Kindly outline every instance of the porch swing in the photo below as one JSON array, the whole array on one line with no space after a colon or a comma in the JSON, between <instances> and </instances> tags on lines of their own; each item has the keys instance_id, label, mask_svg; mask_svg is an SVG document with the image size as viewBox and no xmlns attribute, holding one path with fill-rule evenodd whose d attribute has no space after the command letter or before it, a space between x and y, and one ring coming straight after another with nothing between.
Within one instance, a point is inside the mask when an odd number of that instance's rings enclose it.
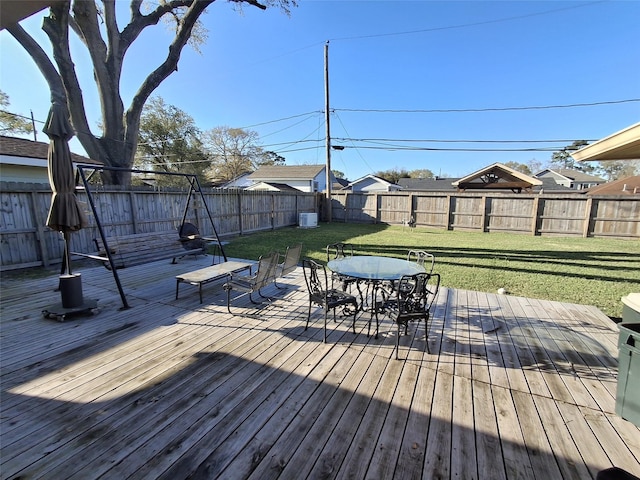
<instances>
[{"instance_id":1,"label":"porch swing","mask_svg":"<svg viewBox=\"0 0 640 480\"><path fill-rule=\"evenodd\" d=\"M116 251L109 243L109 238L106 234L96 204L90 180L97 173L107 171L116 171L143 174L164 175L181 177L187 180L189 184L189 190L179 228L174 232L183 249L182 256L190 254L205 253L211 243L214 247L214 264L216 255L225 262L228 260L214 224L213 219L196 175L192 174L144 170L82 164L77 164L76 185L81 181L86 193L88 202L99 233L99 239L95 239L97 245L100 244L100 255L74 254L95 259L103 262L107 268L111 271L123 304L123 309L130 309L117 270L125 265L117 263L115 255ZM202 236L196 224L187 221L189 207L194 195L198 195L211 225L214 237L206 237ZM138 263L145 263L161 259L157 256L148 258L137 258ZM181 254L174 252L167 253L166 258L177 257ZM136 234L131 236L141 237L145 234ZM160 232L165 234L170 232Z\"/></svg>"}]
</instances>

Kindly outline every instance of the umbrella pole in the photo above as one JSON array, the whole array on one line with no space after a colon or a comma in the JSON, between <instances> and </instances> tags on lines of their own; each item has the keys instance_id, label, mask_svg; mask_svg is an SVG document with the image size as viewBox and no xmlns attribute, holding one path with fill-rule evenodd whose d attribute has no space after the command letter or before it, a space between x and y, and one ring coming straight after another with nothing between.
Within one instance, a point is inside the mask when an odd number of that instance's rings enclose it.
<instances>
[{"instance_id":1,"label":"umbrella pole","mask_svg":"<svg viewBox=\"0 0 640 480\"><path fill-rule=\"evenodd\" d=\"M71 268L71 264L69 250L69 232L65 231L64 233L63 231L64 243L64 254L65 258L64 260L66 263L66 270L68 275L72 274Z\"/></svg>"}]
</instances>

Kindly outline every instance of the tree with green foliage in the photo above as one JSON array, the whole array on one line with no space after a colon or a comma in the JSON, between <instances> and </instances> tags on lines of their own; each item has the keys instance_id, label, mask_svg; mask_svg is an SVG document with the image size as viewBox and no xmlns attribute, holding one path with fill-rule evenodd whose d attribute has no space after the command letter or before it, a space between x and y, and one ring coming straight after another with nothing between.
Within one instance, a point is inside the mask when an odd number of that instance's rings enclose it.
<instances>
[{"instance_id":1,"label":"tree with green foliage","mask_svg":"<svg viewBox=\"0 0 640 480\"><path fill-rule=\"evenodd\" d=\"M5 28L19 43L34 61L48 83L52 100L67 106L73 128L88 156L109 166L130 168L133 164L138 142L139 129L143 107L152 94L162 82L177 70L182 50L188 44L196 47L206 40L206 31L198 19L215 0L161 0L157 2L130 1L128 23L121 29L117 21L117 2L113 0L62 0L52 2L42 28L49 38L53 52L52 57L17 23ZM125 56L130 48L147 28L158 25L161 21L170 21L175 28L175 35L166 49L167 55L141 82L129 105L125 106L120 90ZM76 66L83 67L88 63L70 48L72 33L76 34L90 60L101 108L101 133L92 133L87 117L84 98ZM288 15L290 6L296 6L296 0L265 0L263 4L256 0L228 0L240 8L245 3L264 10L269 6L278 6ZM116 171L103 174L103 181L108 184L129 185L131 178L127 172Z\"/></svg>"},{"instance_id":2,"label":"tree with green foliage","mask_svg":"<svg viewBox=\"0 0 640 480\"><path fill-rule=\"evenodd\" d=\"M10 104L9 97L5 92L0 91L0 133L3 135L12 135L29 134L33 132L33 126L31 121L20 115L9 112L8 109Z\"/></svg>"},{"instance_id":3,"label":"tree with green foliage","mask_svg":"<svg viewBox=\"0 0 640 480\"><path fill-rule=\"evenodd\" d=\"M590 164L584 163L577 163L570 153L573 152L588 144L588 142L584 140L573 141L571 145L553 153L550 162L550 168L555 169L571 169L587 173L595 173L596 167Z\"/></svg>"},{"instance_id":4,"label":"tree with green foliage","mask_svg":"<svg viewBox=\"0 0 640 480\"><path fill-rule=\"evenodd\" d=\"M209 167L209 161L200 141L201 131L196 127L194 119L188 114L174 106L166 104L161 97L152 97L144 107L141 118L138 147L134 164L138 168L162 172L185 173L194 174L204 178L204 173ZM179 177L159 175L156 178L156 185L184 185L184 181Z\"/></svg>"},{"instance_id":5,"label":"tree with green foliage","mask_svg":"<svg viewBox=\"0 0 640 480\"><path fill-rule=\"evenodd\" d=\"M405 169L400 169L396 168L383 171L376 172L375 175L391 183L396 184L400 178L410 178L409 172Z\"/></svg>"}]
</instances>

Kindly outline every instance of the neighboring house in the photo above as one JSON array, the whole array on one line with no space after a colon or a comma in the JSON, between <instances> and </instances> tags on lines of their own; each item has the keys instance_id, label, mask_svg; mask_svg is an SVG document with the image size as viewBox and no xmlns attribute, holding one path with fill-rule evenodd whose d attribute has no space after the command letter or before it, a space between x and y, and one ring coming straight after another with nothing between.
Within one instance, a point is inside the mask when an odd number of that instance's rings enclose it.
<instances>
[{"instance_id":1,"label":"neighboring house","mask_svg":"<svg viewBox=\"0 0 640 480\"><path fill-rule=\"evenodd\" d=\"M495 163L473 173L452 183L453 186L462 191L471 190L507 190L519 193L523 190L528 192L532 192L534 187L538 187L542 185L542 181L499 163Z\"/></svg>"},{"instance_id":2,"label":"neighboring house","mask_svg":"<svg viewBox=\"0 0 640 480\"><path fill-rule=\"evenodd\" d=\"M602 184L587 190L586 195L640 195L640 176L631 176L624 178L618 180Z\"/></svg>"},{"instance_id":3,"label":"neighboring house","mask_svg":"<svg viewBox=\"0 0 640 480\"><path fill-rule=\"evenodd\" d=\"M47 161L49 142L39 142L21 138L5 136L0 136L0 180L7 182L44 183L49 183ZM80 163L83 164L102 165L102 163L83 156L72 153L72 161L76 164Z\"/></svg>"},{"instance_id":4,"label":"neighboring house","mask_svg":"<svg viewBox=\"0 0 640 480\"><path fill-rule=\"evenodd\" d=\"M286 184L298 190L305 192L323 192L326 188L326 165L301 165L299 166L263 166L246 177L254 183L258 183L262 182L269 183ZM332 184L336 181L332 173L331 179Z\"/></svg>"},{"instance_id":5,"label":"neighboring house","mask_svg":"<svg viewBox=\"0 0 640 480\"><path fill-rule=\"evenodd\" d=\"M250 191L255 191L292 192L300 192L300 190L283 183L265 182L257 182L250 186L245 188L245 190Z\"/></svg>"},{"instance_id":6,"label":"neighboring house","mask_svg":"<svg viewBox=\"0 0 640 480\"><path fill-rule=\"evenodd\" d=\"M343 190L350 190L354 192L387 192L398 191L402 189L399 185L394 184L380 177L370 174L349 183Z\"/></svg>"},{"instance_id":7,"label":"neighboring house","mask_svg":"<svg viewBox=\"0 0 640 480\"><path fill-rule=\"evenodd\" d=\"M546 169L533 175L539 179L553 179L558 184L574 190L584 190L605 183L605 179L572 169Z\"/></svg>"},{"instance_id":8,"label":"neighboring house","mask_svg":"<svg viewBox=\"0 0 640 480\"><path fill-rule=\"evenodd\" d=\"M349 180L341 178L336 178L335 177L334 182L332 185L332 191L335 191L340 190L347 186L350 183Z\"/></svg>"},{"instance_id":9,"label":"neighboring house","mask_svg":"<svg viewBox=\"0 0 640 480\"><path fill-rule=\"evenodd\" d=\"M398 180L398 185L402 187L402 190L409 191L429 191L448 192L455 191L455 189L452 185L452 183L460 179L457 178L427 178L423 179L413 178L402 178Z\"/></svg>"},{"instance_id":10,"label":"neighboring house","mask_svg":"<svg viewBox=\"0 0 640 480\"><path fill-rule=\"evenodd\" d=\"M248 177L252 174L250 173L246 173L239 176L233 180L227 182L220 185L220 188L238 188L243 189L249 187L255 183Z\"/></svg>"}]
</instances>

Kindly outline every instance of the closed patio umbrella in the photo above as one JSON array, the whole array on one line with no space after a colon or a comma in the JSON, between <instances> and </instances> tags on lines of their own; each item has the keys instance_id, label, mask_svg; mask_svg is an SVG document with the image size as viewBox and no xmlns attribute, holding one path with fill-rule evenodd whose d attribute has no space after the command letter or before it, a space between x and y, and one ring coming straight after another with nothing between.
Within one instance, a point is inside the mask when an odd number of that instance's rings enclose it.
<instances>
[{"instance_id":1,"label":"closed patio umbrella","mask_svg":"<svg viewBox=\"0 0 640 480\"><path fill-rule=\"evenodd\" d=\"M71 232L79 230L87 226L87 219L78 202L75 192L75 176L68 142L74 134L68 119L66 106L54 100L50 109L43 131L49 137L50 141L48 152L48 175L53 194L46 225L52 229L61 232L64 238L64 257L66 272L71 276L71 265L69 251L69 236Z\"/></svg>"},{"instance_id":2,"label":"closed patio umbrella","mask_svg":"<svg viewBox=\"0 0 640 480\"><path fill-rule=\"evenodd\" d=\"M81 229L87 226L87 219L78 202L75 192L75 176L68 142L74 134L68 118L66 106L62 103L54 100L51 106L43 131L49 137L50 141L48 152L48 175L53 194L46 224L50 228L62 233L64 240L64 250L63 267L59 280L59 287L62 301L61 308L57 305L50 309L42 311L47 316L52 316L64 320L66 313L83 311L96 306L96 302L92 301L88 306L83 298L80 274L72 275L70 256L70 233Z\"/></svg>"}]
</instances>

